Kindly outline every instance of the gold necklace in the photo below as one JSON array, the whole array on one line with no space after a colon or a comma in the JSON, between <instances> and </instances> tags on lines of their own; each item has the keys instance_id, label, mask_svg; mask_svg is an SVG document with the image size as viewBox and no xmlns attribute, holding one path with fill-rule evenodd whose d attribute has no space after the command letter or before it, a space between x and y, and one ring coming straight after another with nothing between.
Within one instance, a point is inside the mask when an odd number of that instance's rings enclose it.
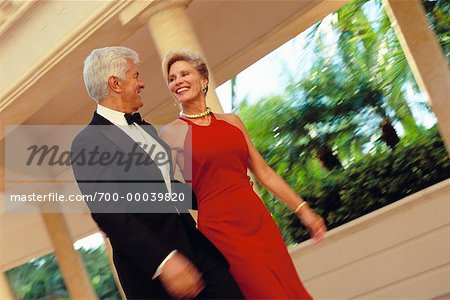
<instances>
[{"instance_id":1,"label":"gold necklace","mask_svg":"<svg viewBox=\"0 0 450 300\"><path fill-rule=\"evenodd\" d=\"M194 119L203 117L211 113L211 109L208 107L206 107L206 111L196 114L187 114L182 111L180 112L180 116L183 117L191 119Z\"/></svg>"}]
</instances>

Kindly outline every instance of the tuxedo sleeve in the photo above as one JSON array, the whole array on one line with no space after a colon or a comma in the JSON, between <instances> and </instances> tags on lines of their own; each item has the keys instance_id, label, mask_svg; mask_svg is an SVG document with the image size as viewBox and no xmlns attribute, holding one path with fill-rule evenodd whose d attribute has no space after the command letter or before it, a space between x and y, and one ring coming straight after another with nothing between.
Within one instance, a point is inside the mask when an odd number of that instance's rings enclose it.
<instances>
[{"instance_id":1,"label":"tuxedo sleeve","mask_svg":"<svg viewBox=\"0 0 450 300\"><path fill-rule=\"evenodd\" d=\"M152 279L158 268L168 255L175 249L166 243L162 242L160 238L139 220L137 216L133 214L103 213L94 213L92 216L98 225L106 234L114 247L118 247L123 252L127 254L132 261L144 272L149 275L149 279Z\"/></svg>"}]
</instances>

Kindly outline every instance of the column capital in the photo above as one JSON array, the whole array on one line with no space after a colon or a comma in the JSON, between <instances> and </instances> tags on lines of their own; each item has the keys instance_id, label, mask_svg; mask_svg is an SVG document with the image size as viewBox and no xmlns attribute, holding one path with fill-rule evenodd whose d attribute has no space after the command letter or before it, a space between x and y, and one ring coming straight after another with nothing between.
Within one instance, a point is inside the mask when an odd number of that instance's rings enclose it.
<instances>
[{"instance_id":1,"label":"column capital","mask_svg":"<svg viewBox=\"0 0 450 300\"><path fill-rule=\"evenodd\" d=\"M151 34L161 60L171 49L188 49L192 51L200 53L207 62L207 57L205 56L190 18L185 8L193 0L183 0L181 1L173 0L159 2L163 6L149 18L147 26ZM212 72L210 72L209 85L209 91L207 98L207 105L211 107L216 112L223 112L222 108L215 91L216 86Z\"/></svg>"},{"instance_id":2,"label":"column capital","mask_svg":"<svg viewBox=\"0 0 450 300\"><path fill-rule=\"evenodd\" d=\"M151 1L134 1L130 2L126 9L125 9L118 15L122 25L124 25L137 18L137 24L145 24L149 21L151 17L157 14L162 11L168 10L172 8L176 8L180 7L187 8L193 0L155 0Z\"/></svg>"},{"instance_id":3,"label":"column capital","mask_svg":"<svg viewBox=\"0 0 450 300\"><path fill-rule=\"evenodd\" d=\"M174 7L183 7L187 8L193 0L159 0L161 1L156 1L154 8L154 10L152 10L152 14L155 14L162 10L168 9Z\"/></svg>"}]
</instances>

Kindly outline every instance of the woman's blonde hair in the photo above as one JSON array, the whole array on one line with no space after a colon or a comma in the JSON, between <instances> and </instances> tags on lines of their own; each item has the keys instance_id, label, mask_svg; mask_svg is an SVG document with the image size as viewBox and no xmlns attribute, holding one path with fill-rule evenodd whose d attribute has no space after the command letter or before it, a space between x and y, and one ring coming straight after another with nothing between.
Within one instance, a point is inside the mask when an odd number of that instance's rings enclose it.
<instances>
[{"instance_id":1,"label":"woman's blonde hair","mask_svg":"<svg viewBox=\"0 0 450 300\"><path fill-rule=\"evenodd\" d=\"M187 62L200 73L200 75L209 81L209 73L208 68L203 58L198 54L188 50L184 49L179 49L175 50L172 50L166 54L163 60L162 64L163 74L165 78L166 82L168 82L169 72L170 68L174 63L179 61L183 61Z\"/></svg>"}]
</instances>

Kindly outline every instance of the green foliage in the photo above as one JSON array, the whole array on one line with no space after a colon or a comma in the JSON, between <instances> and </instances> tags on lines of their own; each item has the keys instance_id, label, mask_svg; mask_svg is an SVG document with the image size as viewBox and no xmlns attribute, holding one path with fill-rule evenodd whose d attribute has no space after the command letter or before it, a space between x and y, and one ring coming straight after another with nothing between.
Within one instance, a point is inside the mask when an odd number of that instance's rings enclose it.
<instances>
[{"instance_id":1,"label":"green foliage","mask_svg":"<svg viewBox=\"0 0 450 300\"><path fill-rule=\"evenodd\" d=\"M396 201L443 180L450 178L450 160L443 143L434 127L417 139L405 139L393 152L382 146L374 153L366 154L343 170L335 170L331 172L323 172L315 161L310 161L300 171L298 166L287 172L284 162L272 167L283 176L288 183L325 219L329 229L334 228ZM296 243L309 239L309 234L296 217L289 209L276 200L274 196L260 186L260 194L280 229L287 244Z\"/></svg>"},{"instance_id":2,"label":"green foliage","mask_svg":"<svg viewBox=\"0 0 450 300\"><path fill-rule=\"evenodd\" d=\"M439 42L447 58L447 60L450 64L450 2L446 0L423 0L422 2L426 11L429 22L436 35Z\"/></svg>"},{"instance_id":3,"label":"green foliage","mask_svg":"<svg viewBox=\"0 0 450 300\"><path fill-rule=\"evenodd\" d=\"M21 299L70 299L66 288L54 254L50 254L34 260L8 271L7 275L13 291L16 296ZM121 299L120 295L114 280L106 254L104 246L102 246L94 249L87 249L81 248L79 252L84 262L95 291L99 299L106 299L110 300L117 299Z\"/></svg>"},{"instance_id":4,"label":"green foliage","mask_svg":"<svg viewBox=\"0 0 450 300\"><path fill-rule=\"evenodd\" d=\"M443 180L450 178L450 160L436 129L430 129L427 135L423 136L414 143L401 143L395 151L379 151L373 154L369 154L361 160L353 164L341 173L332 174L336 180L335 190L339 190L341 203L335 210L327 213L327 221L330 227L335 227L396 201Z\"/></svg>"},{"instance_id":5,"label":"green foliage","mask_svg":"<svg viewBox=\"0 0 450 300\"><path fill-rule=\"evenodd\" d=\"M50 254L31 261L11 270L6 273L13 291L18 298L23 299L69 299L69 297L60 272L57 265L56 258L53 254Z\"/></svg>"},{"instance_id":6,"label":"green foliage","mask_svg":"<svg viewBox=\"0 0 450 300\"><path fill-rule=\"evenodd\" d=\"M110 300L117 299L121 299L120 294L116 285L114 279L109 261L107 257L106 251L104 246L103 246L92 249L80 249L80 254L83 260L88 273L95 291L99 298L100 299Z\"/></svg>"},{"instance_id":7,"label":"green foliage","mask_svg":"<svg viewBox=\"0 0 450 300\"><path fill-rule=\"evenodd\" d=\"M449 157L435 128L428 130L415 121L405 87L418 89L393 28L379 0L357 0L351 2L336 13L330 29L337 39L337 50L324 41L325 34L318 23L310 33L308 47L315 45L315 60L309 72L300 79L288 74L288 83L283 94L266 99L252 105L245 103L237 110L247 127L254 143L270 166L279 174L326 219L329 228L333 228L400 199L417 191L450 177ZM295 215L263 188L259 186L260 193L288 244L303 241L309 237ZM444 12L448 12L450 7L447 2L438 0L427 9L429 17L432 13L434 18L432 23L444 48L449 32ZM365 6L376 13L369 18L364 10ZM403 129L405 134L399 136L392 124ZM423 111L430 112L424 101L421 107ZM392 151L394 139L401 142Z\"/></svg>"}]
</instances>

